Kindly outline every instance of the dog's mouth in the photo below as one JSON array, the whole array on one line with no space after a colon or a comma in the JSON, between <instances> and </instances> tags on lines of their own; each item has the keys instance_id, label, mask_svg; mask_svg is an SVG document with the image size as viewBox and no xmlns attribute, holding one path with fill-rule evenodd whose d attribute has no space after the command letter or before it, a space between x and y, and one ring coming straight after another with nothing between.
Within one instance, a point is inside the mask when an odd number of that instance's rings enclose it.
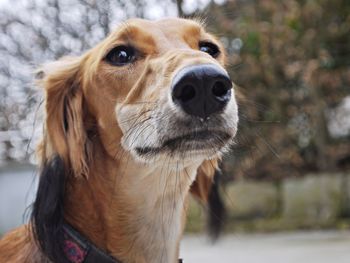
<instances>
[{"instance_id":1,"label":"dog's mouth","mask_svg":"<svg viewBox=\"0 0 350 263\"><path fill-rule=\"evenodd\" d=\"M231 140L233 136L226 132L218 130L201 130L188 133L170 138L164 139L163 143L158 147L136 147L135 150L138 155L144 157L150 157L162 153L168 153L172 154L179 153L198 152L203 151L217 151L226 145Z\"/></svg>"}]
</instances>

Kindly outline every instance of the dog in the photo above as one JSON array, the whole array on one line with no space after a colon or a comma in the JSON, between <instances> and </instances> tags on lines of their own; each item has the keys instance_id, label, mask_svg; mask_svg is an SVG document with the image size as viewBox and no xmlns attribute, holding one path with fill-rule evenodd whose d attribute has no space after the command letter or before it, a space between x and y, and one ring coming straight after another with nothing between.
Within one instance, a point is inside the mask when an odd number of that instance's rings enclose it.
<instances>
[{"instance_id":1,"label":"dog","mask_svg":"<svg viewBox=\"0 0 350 263\"><path fill-rule=\"evenodd\" d=\"M38 82L45 92L45 118L43 139L37 152L41 163L39 184L29 224L21 226L4 236L0 243L0 262L74 262L174 263L179 261L179 245L184 226L187 200L190 192L208 204L218 199L214 175L219 172L218 164L222 155L234 141L238 122L238 109L232 82L225 68L226 55L222 44L197 21L177 18L170 18L157 21L133 19L122 24L103 41L79 57L64 58L41 67ZM222 214L222 209L217 209L218 214Z\"/></svg>"}]
</instances>

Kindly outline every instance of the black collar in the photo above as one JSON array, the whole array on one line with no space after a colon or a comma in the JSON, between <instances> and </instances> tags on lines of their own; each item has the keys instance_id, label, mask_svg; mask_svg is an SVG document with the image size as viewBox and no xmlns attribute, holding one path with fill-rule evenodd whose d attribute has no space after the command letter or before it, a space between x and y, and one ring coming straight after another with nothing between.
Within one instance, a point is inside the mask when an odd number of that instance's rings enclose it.
<instances>
[{"instance_id":1,"label":"black collar","mask_svg":"<svg viewBox=\"0 0 350 263\"><path fill-rule=\"evenodd\" d=\"M110 255L106 252L102 250L97 247L86 238L84 237L76 230L71 226L65 223L63 227L64 233L64 248L63 246L64 253L69 263L123 263ZM183 263L182 259L179 259L179 263Z\"/></svg>"},{"instance_id":2,"label":"black collar","mask_svg":"<svg viewBox=\"0 0 350 263\"><path fill-rule=\"evenodd\" d=\"M105 252L97 247L84 237L76 230L71 226L65 223L63 227L64 231L64 246L63 250L66 257L70 263L96 263L94 262L103 263L123 263L109 255Z\"/></svg>"}]
</instances>

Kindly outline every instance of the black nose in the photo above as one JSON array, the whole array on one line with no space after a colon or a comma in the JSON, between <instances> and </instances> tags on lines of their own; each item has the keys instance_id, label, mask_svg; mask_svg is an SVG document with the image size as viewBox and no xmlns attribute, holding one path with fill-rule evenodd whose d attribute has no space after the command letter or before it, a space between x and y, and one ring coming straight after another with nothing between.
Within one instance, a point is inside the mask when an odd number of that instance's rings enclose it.
<instances>
[{"instance_id":1,"label":"black nose","mask_svg":"<svg viewBox=\"0 0 350 263\"><path fill-rule=\"evenodd\" d=\"M227 73L216 65L208 64L197 65L186 67L179 71L174 78L172 88L172 98L175 103L181 107L184 111L190 115L197 116L201 118L206 118L215 113L222 111L231 98L231 93L232 83Z\"/></svg>"}]
</instances>

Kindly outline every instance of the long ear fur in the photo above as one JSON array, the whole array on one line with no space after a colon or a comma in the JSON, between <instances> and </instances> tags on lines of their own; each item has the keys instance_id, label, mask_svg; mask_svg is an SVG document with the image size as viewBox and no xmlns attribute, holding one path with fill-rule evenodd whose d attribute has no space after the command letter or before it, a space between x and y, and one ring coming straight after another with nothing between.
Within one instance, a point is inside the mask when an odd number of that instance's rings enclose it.
<instances>
[{"instance_id":1,"label":"long ear fur","mask_svg":"<svg viewBox=\"0 0 350 263\"><path fill-rule=\"evenodd\" d=\"M204 161L198 170L196 179L191 188L191 193L198 199L208 207L208 215L207 219L208 221L207 225L209 234L214 242L219 236L222 230L224 222L225 222L226 212L224 204L220 195L219 187L219 183L221 172L219 167L218 160L211 160L209 161Z\"/></svg>"},{"instance_id":2,"label":"long ear fur","mask_svg":"<svg viewBox=\"0 0 350 263\"><path fill-rule=\"evenodd\" d=\"M64 212L64 196L66 180L64 162L57 154L51 159L46 161L43 165L40 177L37 194L32 208L31 223L31 227L33 235L38 246L47 258L54 262L60 263L67 262L62 252L63 250L63 224L64 220L63 216Z\"/></svg>"},{"instance_id":3,"label":"long ear fur","mask_svg":"<svg viewBox=\"0 0 350 263\"><path fill-rule=\"evenodd\" d=\"M44 88L46 95L46 119L44 141L44 159L56 154L60 156L65 163L67 168L76 176L82 175L87 176L88 172L88 164L87 135L83 125L84 113L83 109L84 105L82 87L81 89L80 58L66 58L46 65L43 69L44 76L40 83Z\"/></svg>"},{"instance_id":4,"label":"long ear fur","mask_svg":"<svg viewBox=\"0 0 350 263\"><path fill-rule=\"evenodd\" d=\"M46 99L46 118L44 136L40 151L42 167L36 198L33 205L31 220L32 232L38 246L46 257L53 262L62 263L67 261L62 253L63 243L64 203L64 195L66 187L67 178L73 174L76 176L87 175L87 136L84 127L83 95L80 83L80 59L65 59L49 64L43 68L39 81L45 91Z\"/></svg>"}]
</instances>

